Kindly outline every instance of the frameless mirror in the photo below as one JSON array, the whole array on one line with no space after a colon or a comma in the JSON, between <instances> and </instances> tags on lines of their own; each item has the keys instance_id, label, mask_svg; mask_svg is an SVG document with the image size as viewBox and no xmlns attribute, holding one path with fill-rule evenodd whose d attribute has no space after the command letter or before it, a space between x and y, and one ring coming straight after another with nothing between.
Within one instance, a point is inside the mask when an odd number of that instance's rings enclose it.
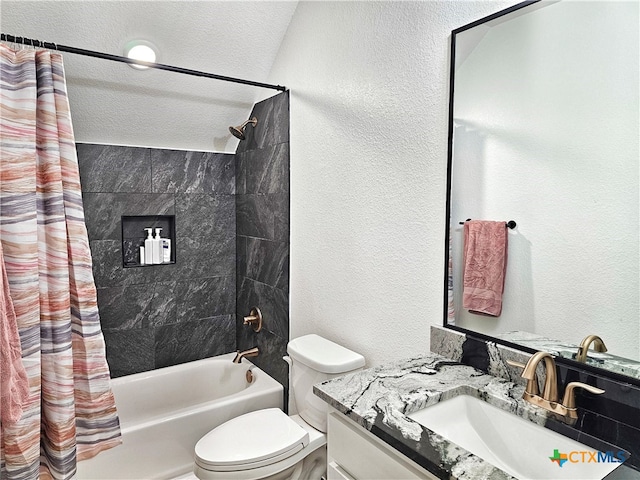
<instances>
[{"instance_id":1,"label":"frameless mirror","mask_svg":"<svg viewBox=\"0 0 640 480\"><path fill-rule=\"evenodd\" d=\"M639 102L639 18L637 1L529 1L452 32L452 51L448 215L449 221L447 251L449 304L444 324L574 359L582 339L591 334L601 337L609 352L588 351L587 364L640 379ZM517 227L508 231L508 255L501 316L494 317L475 315L462 307L464 248L463 222L467 219L516 221Z\"/></svg>"}]
</instances>

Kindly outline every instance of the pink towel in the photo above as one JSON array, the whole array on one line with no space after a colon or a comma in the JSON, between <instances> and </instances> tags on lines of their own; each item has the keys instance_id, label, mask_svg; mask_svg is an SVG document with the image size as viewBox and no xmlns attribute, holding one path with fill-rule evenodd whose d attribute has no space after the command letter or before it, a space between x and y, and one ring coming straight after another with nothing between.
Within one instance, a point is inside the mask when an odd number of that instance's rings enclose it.
<instances>
[{"instance_id":1,"label":"pink towel","mask_svg":"<svg viewBox=\"0 0 640 480\"><path fill-rule=\"evenodd\" d=\"M508 235L505 222L489 221L475 221L471 220L464 223L464 259L463 282L463 308L467 308L472 313L497 316L501 314L507 258Z\"/></svg>"},{"instance_id":2,"label":"pink towel","mask_svg":"<svg viewBox=\"0 0 640 480\"><path fill-rule=\"evenodd\" d=\"M16 423L22 417L23 405L27 400L29 395L29 387L28 378L22 362L21 353L21 346L17 328L16 317L12 300L10 296L8 280L3 255L2 246L0 241L0 265L2 284L0 291L0 422L4 424Z\"/></svg>"}]
</instances>

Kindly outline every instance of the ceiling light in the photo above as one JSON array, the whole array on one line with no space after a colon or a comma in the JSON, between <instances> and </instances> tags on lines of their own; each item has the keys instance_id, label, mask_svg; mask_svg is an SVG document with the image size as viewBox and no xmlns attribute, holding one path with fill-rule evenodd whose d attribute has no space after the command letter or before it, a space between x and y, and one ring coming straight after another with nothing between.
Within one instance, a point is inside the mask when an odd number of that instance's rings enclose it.
<instances>
[{"instance_id":1,"label":"ceiling light","mask_svg":"<svg viewBox=\"0 0 640 480\"><path fill-rule=\"evenodd\" d=\"M156 62L157 54L157 50L155 46L149 42L141 40L135 40L127 43L124 50L124 55L129 58L149 62ZM134 64L127 64L136 69L147 69L150 67Z\"/></svg>"}]
</instances>

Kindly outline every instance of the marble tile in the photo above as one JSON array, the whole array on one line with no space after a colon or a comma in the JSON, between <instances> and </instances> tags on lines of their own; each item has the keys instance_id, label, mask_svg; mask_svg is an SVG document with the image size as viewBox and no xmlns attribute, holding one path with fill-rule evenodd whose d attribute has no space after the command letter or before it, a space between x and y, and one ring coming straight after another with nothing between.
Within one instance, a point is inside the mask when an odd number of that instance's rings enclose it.
<instances>
[{"instance_id":1,"label":"marble tile","mask_svg":"<svg viewBox=\"0 0 640 480\"><path fill-rule=\"evenodd\" d=\"M216 317L224 315L235 315L235 307L236 291L235 278L231 275L217 277L205 278L183 282L178 282L176 289L177 309L177 322L181 323L208 317Z\"/></svg>"},{"instance_id":2,"label":"marble tile","mask_svg":"<svg viewBox=\"0 0 640 480\"><path fill-rule=\"evenodd\" d=\"M248 127L246 131L246 140L240 142L235 153L241 153L250 150L264 148L269 145L274 145L289 142L289 92L284 92L259 102L255 105L249 118L254 116L259 120L255 128Z\"/></svg>"},{"instance_id":3,"label":"marble tile","mask_svg":"<svg viewBox=\"0 0 640 480\"><path fill-rule=\"evenodd\" d=\"M245 154L237 153L235 155L235 195L246 194L246 161L243 161L244 155Z\"/></svg>"},{"instance_id":4,"label":"marble tile","mask_svg":"<svg viewBox=\"0 0 640 480\"><path fill-rule=\"evenodd\" d=\"M114 193L83 193L85 212L85 218L88 234L90 240L104 240L108 239L117 240L121 239L122 230L121 221L121 215L175 215L175 200L173 195L150 194ZM141 236L144 236L145 232L141 232Z\"/></svg>"},{"instance_id":5,"label":"marble tile","mask_svg":"<svg viewBox=\"0 0 640 480\"><path fill-rule=\"evenodd\" d=\"M243 349L258 345L262 353L255 362L288 389L288 366L280 359L285 353L289 336L288 297L289 270L288 265L289 221L289 96L288 92L267 99L255 105L251 115L259 118L256 128L247 128L247 139L239 143L236 155L236 228L238 237L236 243L237 296L238 346ZM254 305L259 306L265 318L263 330L257 334L242 324L242 318Z\"/></svg>"},{"instance_id":6,"label":"marble tile","mask_svg":"<svg viewBox=\"0 0 640 480\"><path fill-rule=\"evenodd\" d=\"M97 298L102 328L104 332L137 329L142 328L148 318L153 297L153 291L149 291L148 285L144 284L127 287L97 288Z\"/></svg>"},{"instance_id":7,"label":"marble tile","mask_svg":"<svg viewBox=\"0 0 640 480\"><path fill-rule=\"evenodd\" d=\"M93 274L95 283L98 288L112 287L135 283L143 283L144 277L140 269L124 269L122 266L122 246L120 241L116 240L90 240L90 248L92 256ZM124 281L129 278L129 282Z\"/></svg>"},{"instance_id":8,"label":"marble tile","mask_svg":"<svg viewBox=\"0 0 640 480\"><path fill-rule=\"evenodd\" d=\"M122 259L121 242L117 240L95 240L89 242L92 255L94 281L99 288L122 286L129 286L137 284L151 284L157 281L167 281L172 279L179 278L180 269L175 264L149 266L130 268L123 268Z\"/></svg>"},{"instance_id":9,"label":"marble tile","mask_svg":"<svg viewBox=\"0 0 640 480\"><path fill-rule=\"evenodd\" d=\"M159 327L155 329L155 368L159 368L178 364L231 352L235 349L235 321L230 314L218 317L208 318L177 324Z\"/></svg>"},{"instance_id":10,"label":"marble tile","mask_svg":"<svg viewBox=\"0 0 640 480\"><path fill-rule=\"evenodd\" d=\"M259 332L254 332L250 326L243 324L243 317L239 314L236 318L237 340L237 350L245 350L258 346L260 353L258 356L250 359L253 363L263 370L273 378L283 385L286 392L288 389L288 382L289 368L287 363L283 360L283 356L287 355L286 349L288 340L264 329Z\"/></svg>"},{"instance_id":11,"label":"marble tile","mask_svg":"<svg viewBox=\"0 0 640 480\"><path fill-rule=\"evenodd\" d=\"M141 264L144 259L141 259L140 250L140 246L144 246L144 239L128 239L126 238L122 240L122 247L123 265L128 266L137 266Z\"/></svg>"},{"instance_id":12,"label":"marble tile","mask_svg":"<svg viewBox=\"0 0 640 480\"><path fill-rule=\"evenodd\" d=\"M184 280L189 279L230 275L235 276L235 251L236 245L235 236L226 233L205 238L193 238L177 237L176 242L177 247L176 252L175 279Z\"/></svg>"},{"instance_id":13,"label":"marble tile","mask_svg":"<svg viewBox=\"0 0 640 480\"><path fill-rule=\"evenodd\" d=\"M236 223L237 235L253 237L273 240L275 235L274 214L272 206L269 196L265 195L241 195L236 197Z\"/></svg>"},{"instance_id":14,"label":"marble tile","mask_svg":"<svg viewBox=\"0 0 640 480\"><path fill-rule=\"evenodd\" d=\"M289 143L282 143L257 150L252 150L239 154L237 159L236 186L236 194L285 193L289 192Z\"/></svg>"},{"instance_id":15,"label":"marble tile","mask_svg":"<svg viewBox=\"0 0 640 480\"><path fill-rule=\"evenodd\" d=\"M236 306L238 314L243 316L248 314L253 306L259 307L263 316L263 329L271 332L285 339L289 339L289 308L288 293L281 290L247 278L238 279L238 287Z\"/></svg>"},{"instance_id":16,"label":"marble tile","mask_svg":"<svg viewBox=\"0 0 640 480\"><path fill-rule=\"evenodd\" d=\"M152 149L151 156L153 173L152 184L153 192L162 193L182 193L235 194L235 163L234 155L216 153Z\"/></svg>"},{"instance_id":17,"label":"marble tile","mask_svg":"<svg viewBox=\"0 0 640 480\"><path fill-rule=\"evenodd\" d=\"M289 242L289 194L247 194L236 196L236 227L238 235L280 241Z\"/></svg>"},{"instance_id":18,"label":"marble tile","mask_svg":"<svg viewBox=\"0 0 640 480\"><path fill-rule=\"evenodd\" d=\"M161 237L166 238L171 238L174 229L175 215L170 214L158 215L143 215L129 216L125 217L122 226L122 234L124 239L146 239L147 235L146 228L152 228L155 235L155 228L161 228ZM167 209L171 212L171 207Z\"/></svg>"},{"instance_id":19,"label":"marble tile","mask_svg":"<svg viewBox=\"0 0 640 480\"><path fill-rule=\"evenodd\" d=\"M236 324L236 350L246 350L252 348L257 345L258 337L262 332L254 332L250 325L245 325L243 321L243 315L237 312L235 316Z\"/></svg>"},{"instance_id":20,"label":"marble tile","mask_svg":"<svg viewBox=\"0 0 640 480\"><path fill-rule=\"evenodd\" d=\"M246 268L244 276L257 281L274 287L284 291L288 291L289 285L289 247L288 243L257 239L246 237Z\"/></svg>"},{"instance_id":21,"label":"marble tile","mask_svg":"<svg viewBox=\"0 0 640 480\"><path fill-rule=\"evenodd\" d=\"M288 193L286 194L269 194L272 204L272 209L274 213L274 235L273 239L278 241L289 242L290 240L290 198Z\"/></svg>"},{"instance_id":22,"label":"marble tile","mask_svg":"<svg viewBox=\"0 0 640 480\"><path fill-rule=\"evenodd\" d=\"M268 317L263 335L263 359L275 369L275 374L286 387L287 365L281 360L288 337L289 150L288 93L270 98L256 105L253 113L260 116L258 128L247 131L252 137L241 144L240 153L250 147L245 155L237 155L80 144L78 150L96 285L100 288L99 301L112 362L119 376L234 350L236 343L236 272L256 278L245 282L244 303L262 302ZM126 245L121 242L120 215L176 215L175 265L123 268L123 256L132 261L138 261L137 242L145 236L125 235ZM257 194L236 202L235 191ZM236 235L236 232L253 237L279 241L263 242ZM127 359L126 349L134 353L138 359ZM239 217L244 225L235 225Z\"/></svg>"},{"instance_id":23,"label":"marble tile","mask_svg":"<svg viewBox=\"0 0 640 480\"><path fill-rule=\"evenodd\" d=\"M201 319L235 314L235 278L230 275L218 277L202 278L183 281L159 282L152 286L153 294L153 301L149 311L149 320L147 326L156 327L189 322Z\"/></svg>"},{"instance_id":24,"label":"marble tile","mask_svg":"<svg viewBox=\"0 0 640 480\"><path fill-rule=\"evenodd\" d=\"M152 302L147 321L144 326L147 328L175 324L177 321L177 305L178 301L176 293L176 288L177 282L173 281L165 281L146 285L152 290Z\"/></svg>"},{"instance_id":25,"label":"marble tile","mask_svg":"<svg viewBox=\"0 0 640 480\"><path fill-rule=\"evenodd\" d=\"M153 331L148 329L135 329L110 332L104 332L104 336L106 345L106 354L112 378L150 370L155 369L154 347L154 342Z\"/></svg>"},{"instance_id":26,"label":"marble tile","mask_svg":"<svg viewBox=\"0 0 640 480\"><path fill-rule=\"evenodd\" d=\"M202 278L231 275L235 277L235 236L204 239L197 239L181 238L176 241L176 263L130 268L123 268L122 261L121 243L116 240L98 240L89 242L93 259L93 273L97 287L127 286L135 284L161 282Z\"/></svg>"},{"instance_id":27,"label":"marble tile","mask_svg":"<svg viewBox=\"0 0 640 480\"><path fill-rule=\"evenodd\" d=\"M240 236L236 236L236 273L237 277L247 277L247 241L248 237Z\"/></svg>"},{"instance_id":28,"label":"marble tile","mask_svg":"<svg viewBox=\"0 0 640 480\"><path fill-rule=\"evenodd\" d=\"M151 193L151 167L150 150L145 148L77 143L76 143L82 190L83 192L138 193Z\"/></svg>"},{"instance_id":29,"label":"marble tile","mask_svg":"<svg viewBox=\"0 0 640 480\"><path fill-rule=\"evenodd\" d=\"M236 226L235 209L235 197L230 195L187 194L176 194L176 236L193 238L218 236L222 234L235 235Z\"/></svg>"}]
</instances>

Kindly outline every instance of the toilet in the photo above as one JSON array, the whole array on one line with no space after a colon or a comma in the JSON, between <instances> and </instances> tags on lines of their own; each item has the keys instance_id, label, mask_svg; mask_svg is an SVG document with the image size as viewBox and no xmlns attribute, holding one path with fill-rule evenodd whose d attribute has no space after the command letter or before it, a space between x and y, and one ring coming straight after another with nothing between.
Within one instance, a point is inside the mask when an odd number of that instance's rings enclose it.
<instances>
[{"instance_id":1,"label":"toilet","mask_svg":"<svg viewBox=\"0 0 640 480\"><path fill-rule=\"evenodd\" d=\"M200 439L196 445L194 473L200 480L288 480L319 479L326 474L326 440L327 404L313 394L313 385L337 376L362 369L365 361L363 356L315 334L310 334L290 341L287 347L288 357L283 357L290 364L290 390L298 411L296 415L288 416L279 409L273 408L254 411L232 419L217 427Z\"/></svg>"}]
</instances>

